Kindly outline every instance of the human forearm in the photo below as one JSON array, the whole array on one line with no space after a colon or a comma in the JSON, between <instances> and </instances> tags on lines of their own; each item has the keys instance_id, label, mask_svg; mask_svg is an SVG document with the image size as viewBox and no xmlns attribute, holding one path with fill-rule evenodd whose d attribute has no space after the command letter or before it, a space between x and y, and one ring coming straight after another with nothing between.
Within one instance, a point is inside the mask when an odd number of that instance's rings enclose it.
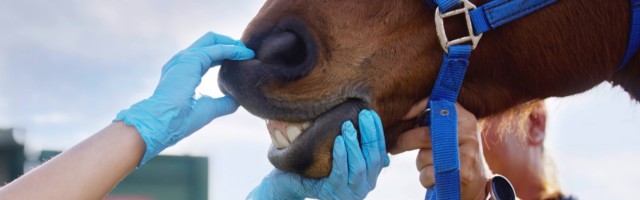
<instances>
[{"instance_id":1,"label":"human forearm","mask_svg":"<svg viewBox=\"0 0 640 200\"><path fill-rule=\"evenodd\" d=\"M114 122L99 132L70 149L64 152L16 180L0 189L0 199L100 199L104 196L123 178L136 168L145 150L145 145L134 127L125 125L121 122Z\"/></svg>"},{"instance_id":2,"label":"human forearm","mask_svg":"<svg viewBox=\"0 0 640 200\"><path fill-rule=\"evenodd\" d=\"M0 190L0 199L100 199L107 193L121 180L138 166L143 164L164 150L203 127L215 118L232 113L239 107L232 97L211 98L205 95L195 100L195 88L201 83L201 78L210 67L219 65L224 59L239 60L249 59L255 56L253 51L246 48L242 42L217 34L209 32L188 48L178 53L162 69L161 80L152 96L137 103L119 113L111 125L67 151L6 186Z\"/></svg>"}]
</instances>

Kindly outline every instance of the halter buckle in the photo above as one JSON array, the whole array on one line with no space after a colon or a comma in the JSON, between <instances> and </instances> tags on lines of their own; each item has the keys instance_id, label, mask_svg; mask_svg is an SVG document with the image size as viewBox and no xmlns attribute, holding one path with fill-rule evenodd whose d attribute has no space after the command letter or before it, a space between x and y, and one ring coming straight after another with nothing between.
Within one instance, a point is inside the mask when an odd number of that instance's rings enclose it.
<instances>
[{"instance_id":1,"label":"halter buckle","mask_svg":"<svg viewBox=\"0 0 640 200\"><path fill-rule=\"evenodd\" d=\"M461 44L471 42L472 46L472 49L475 49L478 43L482 36L482 34L476 36L473 31L472 21L469 12L477 7L467 0L459 0L463 3L463 7L449 12L443 13L440 12L440 7L437 7L435 11L435 21L437 34L441 46L446 53L448 53L449 46ZM463 37L452 40L449 40L446 35L446 32L444 26L444 18L455 16L460 14L464 14L465 16L468 33L468 36Z\"/></svg>"}]
</instances>

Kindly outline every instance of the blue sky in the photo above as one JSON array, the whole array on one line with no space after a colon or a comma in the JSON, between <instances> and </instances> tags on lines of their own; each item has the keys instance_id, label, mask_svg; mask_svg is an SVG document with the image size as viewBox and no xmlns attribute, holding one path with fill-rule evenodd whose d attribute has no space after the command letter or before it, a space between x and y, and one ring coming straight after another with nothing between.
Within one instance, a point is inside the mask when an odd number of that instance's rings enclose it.
<instances>
[{"instance_id":1,"label":"blue sky","mask_svg":"<svg viewBox=\"0 0 640 200\"><path fill-rule=\"evenodd\" d=\"M94 133L108 124L117 112L150 95L158 79L161 66L174 54L209 30L239 38L244 28L264 1L254 0L162 1L140 0L134 1L62 0L58 1L24 0L0 2L0 108L0 127L19 127L25 131L28 150L33 153L43 149L65 149ZM566 190L584 199L631 199L640 195L636 188L640 173L635 169L640 163L640 106L631 100L619 89L606 84L580 96L548 100L549 120L547 144L556 164L560 183ZM263 121L240 109L236 114L219 119L166 152L170 154L187 155L206 155L211 157L210 194L212 199L241 199L272 169L265 156L270 142ZM424 192L419 183L414 161L415 151L392 157L392 166L382 172L377 189L367 199L421 199ZM217 70L211 70L205 77L198 92L220 97L216 82Z\"/></svg>"}]
</instances>

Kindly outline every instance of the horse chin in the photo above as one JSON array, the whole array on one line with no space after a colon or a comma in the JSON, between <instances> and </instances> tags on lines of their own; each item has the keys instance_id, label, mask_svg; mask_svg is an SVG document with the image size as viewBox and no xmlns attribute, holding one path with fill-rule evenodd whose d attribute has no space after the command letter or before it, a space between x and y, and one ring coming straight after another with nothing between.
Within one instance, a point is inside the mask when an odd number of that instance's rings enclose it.
<instances>
[{"instance_id":1,"label":"horse chin","mask_svg":"<svg viewBox=\"0 0 640 200\"><path fill-rule=\"evenodd\" d=\"M223 93L230 95L249 112L267 121L267 125L273 144L268 154L270 162L277 168L284 171L296 173L310 177L321 177L328 176L331 170L333 144L336 137L341 134L341 124L350 119L357 128L357 116L362 109L369 108L371 100L366 90L359 87L344 87L336 91L327 91L328 95L319 95L301 99L289 98L281 85L288 83L269 75L273 72L267 69L271 66L259 60L255 59L244 61L224 61L220 70L219 86Z\"/></svg>"},{"instance_id":2,"label":"horse chin","mask_svg":"<svg viewBox=\"0 0 640 200\"><path fill-rule=\"evenodd\" d=\"M268 156L269 160L278 169L285 171L293 172L307 176L316 178L328 176L331 170L333 144L336 137L341 134L342 123L349 120L357 127L357 117L360 110L364 109L365 105L362 101L354 99L350 99L330 109L313 119L310 119L304 122L287 122L270 119L266 119L269 132L273 143L269 151Z\"/></svg>"}]
</instances>

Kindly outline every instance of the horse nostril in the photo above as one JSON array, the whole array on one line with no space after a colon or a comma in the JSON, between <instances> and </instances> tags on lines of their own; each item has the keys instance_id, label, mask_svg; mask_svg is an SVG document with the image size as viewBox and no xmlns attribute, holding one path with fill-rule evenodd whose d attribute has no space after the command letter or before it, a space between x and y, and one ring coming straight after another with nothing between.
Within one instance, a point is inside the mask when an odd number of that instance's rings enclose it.
<instances>
[{"instance_id":1,"label":"horse nostril","mask_svg":"<svg viewBox=\"0 0 640 200\"><path fill-rule=\"evenodd\" d=\"M257 59L261 60L262 62L277 65L284 67L297 67L305 61L307 56L306 48L303 39L294 33L285 31L286 32L282 32L274 33L270 35L264 39L261 46L257 52Z\"/></svg>"},{"instance_id":2,"label":"horse nostril","mask_svg":"<svg viewBox=\"0 0 640 200\"><path fill-rule=\"evenodd\" d=\"M264 80L259 83L269 82L271 80L275 81L286 82L296 81L310 73L316 65L316 61L319 56L318 49L318 44L312 33L308 28L303 21L293 18L289 19L282 19L276 26L267 26L265 30L251 32L247 34L246 45L255 51L256 57L252 65L260 67L254 70L259 70L263 73L268 74L269 80Z\"/></svg>"}]
</instances>

